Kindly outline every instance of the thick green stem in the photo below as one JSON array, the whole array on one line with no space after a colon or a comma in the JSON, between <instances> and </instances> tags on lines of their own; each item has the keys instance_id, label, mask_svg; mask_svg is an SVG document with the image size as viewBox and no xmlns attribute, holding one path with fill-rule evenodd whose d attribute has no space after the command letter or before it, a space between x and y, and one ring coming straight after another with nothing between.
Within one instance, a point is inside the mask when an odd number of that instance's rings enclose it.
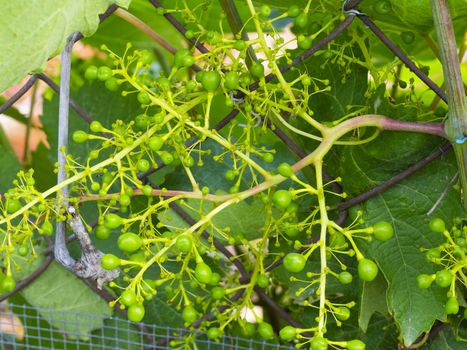
<instances>
[{"instance_id":1,"label":"thick green stem","mask_svg":"<svg viewBox=\"0 0 467 350\"><path fill-rule=\"evenodd\" d=\"M459 176L462 188L462 197L464 206L467 210L467 146L465 140L467 133L467 106L456 45L455 34L450 14L447 0L431 0L433 15L438 42L440 56L442 61L449 107L448 118L445 124L445 128L448 138L453 144L459 168Z\"/></svg>"}]
</instances>

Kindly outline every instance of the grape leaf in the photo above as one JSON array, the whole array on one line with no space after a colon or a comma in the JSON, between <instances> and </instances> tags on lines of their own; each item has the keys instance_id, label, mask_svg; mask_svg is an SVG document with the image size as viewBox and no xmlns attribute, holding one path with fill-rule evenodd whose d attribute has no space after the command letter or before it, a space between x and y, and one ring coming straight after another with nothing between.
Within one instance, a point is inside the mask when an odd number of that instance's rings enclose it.
<instances>
[{"instance_id":1,"label":"grape leaf","mask_svg":"<svg viewBox=\"0 0 467 350\"><path fill-rule=\"evenodd\" d=\"M257 199L250 204L244 201L231 205L216 215L211 221L214 226L222 230L229 228L231 233L241 232L247 241L262 237L263 227L265 223L264 210L264 204ZM189 225L170 208L166 213L159 213L158 217L161 222L172 230L177 230L189 227ZM184 207L194 220L200 220L200 216L197 210L201 208L204 215L214 209L214 204L206 202L200 203L200 200L187 200L188 207ZM217 230L213 230L208 226L207 231L212 233L214 237L225 240L225 237L220 236Z\"/></svg>"},{"instance_id":2,"label":"grape leaf","mask_svg":"<svg viewBox=\"0 0 467 350\"><path fill-rule=\"evenodd\" d=\"M434 162L402 183L364 203L360 208L363 212L363 216L368 224L383 220L390 222L394 226L395 234L393 238L384 242L374 241L365 247L368 255L376 260L387 280L389 285L387 296L389 309L401 331L405 344L412 344L422 332L429 330L436 319L445 320L444 304L447 291L436 286L426 290L419 289L416 282L416 276L421 273L432 273L436 270L434 266L428 264L420 248L430 248L440 243L442 238L428 229L429 218L426 214L437 200L456 172L455 163L451 156ZM464 212L461 206L459 192L450 187L445 197L433 215L443 218L450 225L454 216L462 216Z\"/></svg>"},{"instance_id":3,"label":"grape leaf","mask_svg":"<svg viewBox=\"0 0 467 350\"><path fill-rule=\"evenodd\" d=\"M386 1L363 1L360 6L361 11L369 15L372 20L377 20L386 25L394 31L413 30L422 33L426 33L433 29L433 20L430 0L414 0L410 1L390 0ZM458 20L460 25L467 15L467 2L464 0L449 0L451 15L454 20ZM385 2L388 5L389 13L384 13L377 9Z\"/></svg>"},{"instance_id":4,"label":"grape leaf","mask_svg":"<svg viewBox=\"0 0 467 350\"><path fill-rule=\"evenodd\" d=\"M421 134L385 131L375 140L370 143L358 146L344 147L335 166L340 168L340 174L347 174L343 177L343 186L346 192L351 195L357 195L392 177L432 152L439 144L439 139L433 136ZM385 95L386 86L380 85L369 101L369 113L385 115L395 119L410 121L422 121L415 106L408 104L402 104L394 105L390 103Z\"/></svg>"},{"instance_id":5,"label":"grape leaf","mask_svg":"<svg viewBox=\"0 0 467 350\"><path fill-rule=\"evenodd\" d=\"M11 188L12 182L16 176L17 173L21 168L20 164L15 154L10 151L0 144L0 164L3 164L0 168L0 192L6 191Z\"/></svg>"},{"instance_id":6,"label":"grape leaf","mask_svg":"<svg viewBox=\"0 0 467 350\"><path fill-rule=\"evenodd\" d=\"M104 327L101 329L93 331L91 343L92 345L91 349L100 349L104 350L109 348L125 350L136 350L141 349L141 342L146 340L141 334L136 327L127 320L117 315L104 321Z\"/></svg>"},{"instance_id":7,"label":"grape leaf","mask_svg":"<svg viewBox=\"0 0 467 350\"><path fill-rule=\"evenodd\" d=\"M465 349L465 341L457 341L453 333L451 328L445 328L431 341L420 349L425 350L461 350Z\"/></svg>"},{"instance_id":8,"label":"grape leaf","mask_svg":"<svg viewBox=\"0 0 467 350\"><path fill-rule=\"evenodd\" d=\"M384 315L386 314L388 309L386 299L387 283L382 275L378 275L374 281L364 283L361 298L359 317L358 322L361 329L365 332L367 331L370 320L372 316L376 311Z\"/></svg>"},{"instance_id":9,"label":"grape leaf","mask_svg":"<svg viewBox=\"0 0 467 350\"><path fill-rule=\"evenodd\" d=\"M151 324L159 325L163 325L167 327L180 328L184 326L184 321L181 315L181 312L176 310L175 306L168 303L166 299L165 293L162 289L155 298L151 301L145 304L145 308L146 312L145 316L144 321Z\"/></svg>"},{"instance_id":10,"label":"grape leaf","mask_svg":"<svg viewBox=\"0 0 467 350\"><path fill-rule=\"evenodd\" d=\"M32 305L38 308L42 317L55 327L67 333L76 335L85 336L91 331L102 327L104 319L112 316L112 309L108 306L107 302L102 299L81 280L54 262L52 262L45 272L32 283L21 291L22 296Z\"/></svg>"},{"instance_id":11,"label":"grape leaf","mask_svg":"<svg viewBox=\"0 0 467 350\"><path fill-rule=\"evenodd\" d=\"M128 6L131 0L89 0L85 1L63 0L51 0L46 2L35 0L20 0L14 1L0 0L0 6L2 13L0 20L0 72L0 92L21 80L26 74L36 71L42 70L47 60L58 53L64 47L67 37L74 32L80 32L87 36L92 35L97 29L99 22L99 14L103 13L112 2L124 7Z\"/></svg>"}]
</instances>

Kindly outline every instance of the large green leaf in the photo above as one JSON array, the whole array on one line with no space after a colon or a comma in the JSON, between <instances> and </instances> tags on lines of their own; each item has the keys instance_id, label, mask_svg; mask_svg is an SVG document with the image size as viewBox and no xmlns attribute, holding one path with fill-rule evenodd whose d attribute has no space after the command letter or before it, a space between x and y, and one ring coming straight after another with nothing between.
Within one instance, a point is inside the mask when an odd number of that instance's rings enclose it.
<instances>
[{"instance_id":1,"label":"large green leaf","mask_svg":"<svg viewBox=\"0 0 467 350\"><path fill-rule=\"evenodd\" d=\"M451 328L445 326L445 328L431 341L420 349L425 350L461 350L465 349L466 345L466 341L457 341L453 333Z\"/></svg>"},{"instance_id":2,"label":"large green leaf","mask_svg":"<svg viewBox=\"0 0 467 350\"><path fill-rule=\"evenodd\" d=\"M387 284L383 276L379 275L374 281L364 283L362 292L361 297L360 309L358 322L361 329L366 332L372 316L375 312L379 312L383 315L386 315L388 309L386 299Z\"/></svg>"},{"instance_id":3,"label":"large green leaf","mask_svg":"<svg viewBox=\"0 0 467 350\"><path fill-rule=\"evenodd\" d=\"M43 69L47 60L58 53L64 47L67 37L74 32L80 32L87 37L95 32L99 23L99 14L103 13L112 2L116 3L121 6L127 7L131 0L88 0L84 1L64 0L50 0L46 2L35 0L20 0L14 1L0 0L0 6L2 13L0 20L0 72L0 92L21 80L26 74Z\"/></svg>"},{"instance_id":4,"label":"large green leaf","mask_svg":"<svg viewBox=\"0 0 467 350\"><path fill-rule=\"evenodd\" d=\"M400 330L405 343L410 344L414 342L421 333L430 329L436 319L445 319L444 303L446 298L446 290L435 286L427 290L417 288L416 277L421 273L431 273L435 272L435 267L428 264L420 248L429 248L441 243L442 237L438 234L431 233L428 227L429 218L427 213L440 196L455 173L457 169L451 156L434 162L421 171L400 184L370 200L360 207L363 211L363 216L368 224L383 220L389 221L394 226L395 234L393 238L384 242L373 241L367 248L367 254L376 260L387 280L389 285L387 294L388 306ZM454 216L462 216L464 212L461 205L459 193L454 188L449 188L446 195L433 215L441 217L449 224Z\"/></svg>"},{"instance_id":5,"label":"large green leaf","mask_svg":"<svg viewBox=\"0 0 467 350\"><path fill-rule=\"evenodd\" d=\"M42 317L47 320L50 324L68 334L84 336L93 330L103 327L103 320L111 316L112 311L108 304L95 293L81 280L54 262L53 262L43 274L37 278L34 282L22 290L21 293L28 303L38 308Z\"/></svg>"},{"instance_id":6,"label":"large green leaf","mask_svg":"<svg viewBox=\"0 0 467 350\"><path fill-rule=\"evenodd\" d=\"M184 325L184 321L181 315L181 312L176 310L175 305L169 304L166 299L165 292L161 291L152 301L145 303L145 308L146 312L144 322L160 326L178 328L182 328Z\"/></svg>"},{"instance_id":7,"label":"large green leaf","mask_svg":"<svg viewBox=\"0 0 467 350\"><path fill-rule=\"evenodd\" d=\"M340 168L340 173L343 179L343 186L346 192L351 195L356 195L368 190L378 184L387 180L430 153L438 146L439 142L438 138L424 134L385 131L375 140L370 143L359 146L350 146L344 148L336 165ZM380 85L369 101L369 113L384 115L395 119L407 121L423 121L416 106L409 104L401 104L397 105L391 104L385 94L385 85Z\"/></svg>"},{"instance_id":8,"label":"large green leaf","mask_svg":"<svg viewBox=\"0 0 467 350\"><path fill-rule=\"evenodd\" d=\"M244 201L232 205L223 210L214 217L211 222L214 226L222 230L229 228L231 233L241 232L248 241L262 237L265 221L264 212L265 208L263 203L259 200L255 200L250 204ZM171 209L166 213L162 213L158 215L160 221L172 230L178 230L190 226ZM201 209L204 215L214 209L214 203L202 202L199 200L187 200L188 206L185 208L188 214L197 221L201 218L197 209ZM217 238L221 238L216 230L212 230L212 234ZM206 229L211 232L210 228Z\"/></svg>"},{"instance_id":9,"label":"large green leaf","mask_svg":"<svg viewBox=\"0 0 467 350\"><path fill-rule=\"evenodd\" d=\"M0 144L0 164L2 165L0 168L0 192L3 192L11 188L13 179L15 178L17 173L21 168L20 164L15 154L13 153L4 146Z\"/></svg>"},{"instance_id":10,"label":"large green leaf","mask_svg":"<svg viewBox=\"0 0 467 350\"><path fill-rule=\"evenodd\" d=\"M383 14L376 10L379 2L373 1L363 1L361 6L362 10L373 18L392 25L399 30L406 28L422 32L427 32L433 29L433 23L431 7L431 0L415 0L409 1L389 0L391 7L391 12ZM449 0L449 2L451 13L453 19L461 19L467 17L467 2L464 0Z\"/></svg>"}]
</instances>

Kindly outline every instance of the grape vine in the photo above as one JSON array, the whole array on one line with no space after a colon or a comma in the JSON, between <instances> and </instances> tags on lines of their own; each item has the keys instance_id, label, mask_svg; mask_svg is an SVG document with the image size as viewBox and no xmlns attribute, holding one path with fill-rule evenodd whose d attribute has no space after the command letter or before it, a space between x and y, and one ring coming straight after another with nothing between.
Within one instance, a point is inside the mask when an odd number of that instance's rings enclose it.
<instances>
[{"instance_id":1,"label":"grape vine","mask_svg":"<svg viewBox=\"0 0 467 350\"><path fill-rule=\"evenodd\" d=\"M327 291L331 283L350 284L357 275L361 281L372 282L380 274L378 264L361 249L361 242L375 239L382 242L394 239L394 226L383 219L369 226L361 212L356 213L352 222L338 220L334 210L348 195L340 190L341 178L332 179L325 171L325 160L338 146L360 146L374 141L382 131L402 131L429 134L446 138L443 124L403 121L375 113L367 106L349 106L342 117L326 121L310 102L333 90L329 80L313 75L303 63L312 53L323 57L323 66L338 65L344 82L358 67L368 70L372 81L365 93L368 97L394 73L394 69L380 69L369 55L366 35L361 35L361 28L348 27L346 40L330 42L360 13L340 9L340 1L308 1L303 10L294 5L281 14L266 5L258 6L247 0L248 16L243 28L251 26L256 34L249 38L242 29L235 35L227 35L221 18L217 30L206 29L198 19L204 4L193 7L179 0L172 9L158 8L158 14L182 17L187 27L182 33L195 47L176 50L171 70L155 72L151 51L135 49L129 44L121 55L104 46L109 65L89 65L83 74L86 79L126 98L136 98L143 111L129 122L118 119L110 125L95 120L90 122L88 130L77 130L72 135L73 142L92 149L84 160L64 150L66 179L42 193L36 188L33 171L21 171L0 204L1 257L5 272L1 282L2 291L9 292L15 288L12 270L19 257L35 256L36 234L51 236L54 231L53 222L67 222L84 249L94 251L99 260L91 277L97 279L99 287L105 282L118 293L110 305L125 308L131 321L141 322L145 315L145 304L161 294L180 311L187 327L199 327L214 341L238 325L246 336L256 332L266 340L274 338L274 328L254 311L256 295L268 294L278 284L271 275L272 268L281 264L290 276L288 288L296 288L296 301L315 316L313 325L301 326L293 320L279 331L280 339L316 350L329 348L357 350L366 348L361 340L334 339L326 335L330 321L340 327L349 319L358 300L343 300ZM444 235L446 243L427 251L428 260L445 267L434 275L422 274L416 280L421 289L429 288L434 280L440 287L449 288L446 314L457 314L456 280L465 286L466 227L460 218L449 232L440 218L431 222L429 228ZM274 146L272 130L307 140L314 149L296 162L284 161L283 149ZM254 234L234 231L218 217L232 215L241 204L251 209L252 215L262 215L261 226ZM120 254L96 251L87 233L99 240L115 239ZM153 182L151 176L160 174L165 166L177 173L176 185ZM308 23L310 13L323 11L330 15L325 25L316 27ZM292 19L296 36L287 39L277 28L283 19ZM233 119L228 125L220 118L219 110L227 110ZM251 311L257 325L244 320L245 309ZM79 212L91 212L98 218L95 227L88 223L93 219ZM356 260L357 272L352 274L346 266ZM207 174L214 168L205 164L213 164L224 173ZM186 334L186 344L196 341L191 334ZM211 184L204 177L223 179ZM70 188L68 197L61 195L64 188ZM190 218L183 222L183 210ZM172 341L172 347L185 346Z\"/></svg>"}]
</instances>

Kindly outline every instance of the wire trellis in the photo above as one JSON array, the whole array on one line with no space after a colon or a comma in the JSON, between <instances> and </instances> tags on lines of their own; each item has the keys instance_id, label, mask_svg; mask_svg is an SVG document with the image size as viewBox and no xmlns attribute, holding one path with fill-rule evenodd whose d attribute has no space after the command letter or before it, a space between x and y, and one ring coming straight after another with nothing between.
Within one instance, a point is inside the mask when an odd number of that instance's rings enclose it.
<instances>
[{"instance_id":1,"label":"wire trellis","mask_svg":"<svg viewBox=\"0 0 467 350\"><path fill-rule=\"evenodd\" d=\"M103 326L89 334L81 334L77 331L65 334L51 326L46 319L39 316L39 309L25 305L11 305L13 311L23 323L25 335L22 342L6 334L1 334L0 343L4 349L171 349L168 340L183 340L183 335L188 329L177 329L151 324L135 324L121 318L113 318L105 320ZM354 23L356 18L363 22L367 28L436 94L442 100L447 101L445 92L435 83L389 39L373 21L365 14L360 12L357 7L361 0L344 1L343 11L346 15L345 19L325 37L289 63L279 68L282 73L303 62L318 51L323 49ZM452 146L447 142L444 146L389 180L358 196L344 201L337 206L341 214L338 221L345 221L348 209L392 187L449 150ZM219 342L208 340L203 333L197 333L197 345L199 349L293 349L286 346L237 337L224 336ZM31 76L22 88L0 107L0 114L6 111L40 79L53 89L56 93L60 93L60 87L44 74L40 73ZM293 326L300 327L299 323L294 320L259 287L254 288L263 301L276 311L278 315ZM301 159L307 154L297 144L278 128L273 128L274 132L289 149ZM229 258L240 272L245 283L249 280L249 276L240 260L234 258L222 244L214 239L214 244L218 250ZM30 283L47 268L43 265L27 279L27 283L18 283L14 291L0 296L1 301L16 293ZM62 318L64 324L73 322L73 313L61 310L42 310L55 317ZM94 119L72 99L70 99L69 106L76 111L79 116L89 123ZM240 111L234 108L214 128L219 130L226 126ZM171 13L164 13L165 18L182 34L187 30ZM183 208L174 204L173 209L188 223L194 221ZM207 48L200 42L193 39L186 39L201 52L208 52ZM98 316L78 314L75 324L79 330L79 324L85 317L91 322ZM117 6L113 5L100 17L102 22L116 10ZM97 291L104 299L111 300L112 296L103 291ZM148 0L156 9L163 6L156 0ZM267 83L276 77L272 73L264 77ZM232 301L242 297L242 289L232 297ZM258 89L258 83L254 83L248 88L252 91ZM211 312L201 319L212 319L215 314ZM141 175L145 178L156 170L152 169ZM270 270L280 265L280 260L268 269ZM81 39L81 34L74 37L75 42ZM115 309L123 313L117 302ZM158 169L162 168L165 164L159 164ZM237 94L236 98L242 98L241 94ZM199 319L194 326L201 324ZM222 305L217 311L223 311ZM51 263L49 258L46 263ZM339 186L336 182L333 186Z\"/></svg>"},{"instance_id":2,"label":"wire trellis","mask_svg":"<svg viewBox=\"0 0 467 350\"><path fill-rule=\"evenodd\" d=\"M106 319L102 322L100 315L79 313L66 310L55 310L38 308L27 305L9 304L10 308L23 324L24 334L23 339L16 339L14 335L5 333L0 334L0 344L4 350L15 349L29 349L102 350L118 349L122 350L153 349L174 349L173 342L183 343L186 330L151 324L139 324L138 328L134 323L122 318L112 318ZM275 343L225 335L217 341L210 340L201 332L195 331L197 348L201 350L223 350L233 349L244 350L248 349L267 350L288 350L295 348L291 346L285 346ZM14 323L12 318L2 317L0 321L1 328L14 330L19 325ZM81 327L99 323L103 325L90 333L80 331ZM61 323L63 329L67 329L66 334L50 325L51 320ZM17 328L15 334L19 333Z\"/></svg>"}]
</instances>

